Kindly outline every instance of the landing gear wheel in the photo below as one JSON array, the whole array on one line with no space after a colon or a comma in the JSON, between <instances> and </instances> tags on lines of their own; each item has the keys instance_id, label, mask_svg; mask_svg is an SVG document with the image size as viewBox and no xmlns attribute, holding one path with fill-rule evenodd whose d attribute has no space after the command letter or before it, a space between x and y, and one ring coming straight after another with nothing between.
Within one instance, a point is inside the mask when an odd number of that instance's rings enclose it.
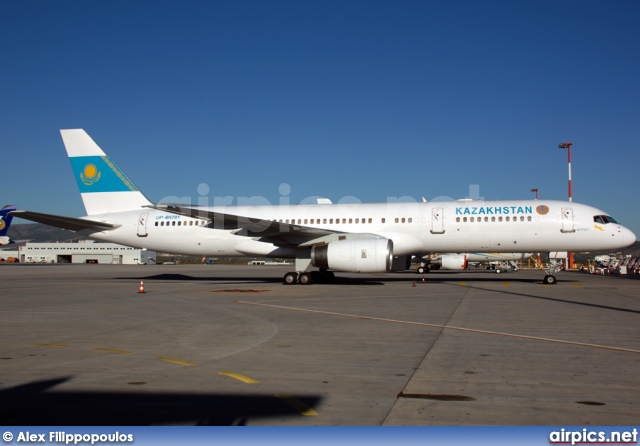
<instances>
[{"instance_id":1,"label":"landing gear wheel","mask_svg":"<svg viewBox=\"0 0 640 446\"><path fill-rule=\"evenodd\" d=\"M310 273L304 272L299 275L299 276L298 280L300 285L309 285L313 283L312 275Z\"/></svg>"},{"instance_id":2,"label":"landing gear wheel","mask_svg":"<svg viewBox=\"0 0 640 446\"><path fill-rule=\"evenodd\" d=\"M295 272L289 272L284 275L283 282L283 284L288 285L292 285L297 283L298 281L298 274Z\"/></svg>"},{"instance_id":3,"label":"landing gear wheel","mask_svg":"<svg viewBox=\"0 0 640 446\"><path fill-rule=\"evenodd\" d=\"M424 274L430 272L430 271L429 267L418 267L417 269L417 273L420 274Z\"/></svg>"},{"instance_id":4,"label":"landing gear wheel","mask_svg":"<svg viewBox=\"0 0 640 446\"><path fill-rule=\"evenodd\" d=\"M502 272L501 269L496 269L496 273L499 274Z\"/></svg>"},{"instance_id":5,"label":"landing gear wheel","mask_svg":"<svg viewBox=\"0 0 640 446\"><path fill-rule=\"evenodd\" d=\"M551 275L546 275L543 280L543 283L546 284L557 284L557 280L555 276Z\"/></svg>"}]
</instances>

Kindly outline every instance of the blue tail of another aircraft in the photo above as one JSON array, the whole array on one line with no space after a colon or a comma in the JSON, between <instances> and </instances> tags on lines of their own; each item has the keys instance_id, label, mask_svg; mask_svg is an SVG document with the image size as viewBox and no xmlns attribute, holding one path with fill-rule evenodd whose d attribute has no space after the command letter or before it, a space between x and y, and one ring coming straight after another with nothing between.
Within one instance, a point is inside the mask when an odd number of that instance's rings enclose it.
<instances>
[{"instance_id":1,"label":"blue tail of another aircraft","mask_svg":"<svg viewBox=\"0 0 640 446\"><path fill-rule=\"evenodd\" d=\"M7 233L11 224L13 217L10 213L11 211L15 211L16 207L13 205L5 205L0 211L0 237L4 237Z\"/></svg>"}]
</instances>

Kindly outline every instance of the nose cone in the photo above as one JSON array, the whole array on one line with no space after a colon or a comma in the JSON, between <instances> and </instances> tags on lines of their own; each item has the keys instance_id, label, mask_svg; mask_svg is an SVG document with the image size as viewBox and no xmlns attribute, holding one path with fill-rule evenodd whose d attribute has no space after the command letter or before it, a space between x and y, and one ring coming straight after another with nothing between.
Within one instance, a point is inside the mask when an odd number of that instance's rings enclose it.
<instances>
[{"instance_id":1,"label":"nose cone","mask_svg":"<svg viewBox=\"0 0 640 446\"><path fill-rule=\"evenodd\" d=\"M635 234L630 230L625 227L624 229L623 227L623 240L625 244L625 246L628 246L636 242L637 239Z\"/></svg>"}]
</instances>

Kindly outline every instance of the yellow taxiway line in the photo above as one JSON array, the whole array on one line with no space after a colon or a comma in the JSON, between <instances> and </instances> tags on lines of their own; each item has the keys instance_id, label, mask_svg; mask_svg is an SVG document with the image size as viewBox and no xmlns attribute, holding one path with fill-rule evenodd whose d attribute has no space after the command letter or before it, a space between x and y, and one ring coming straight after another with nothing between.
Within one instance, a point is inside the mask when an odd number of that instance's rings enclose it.
<instances>
[{"instance_id":1,"label":"yellow taxiway line","mask_svg":"<svg viewBox=\"0 0 640 446\"><path fill-rule=\"evenodd\" d=\"M236 373L229 371L219 371L218 373L222 375L228 376L235 379L243 382L249 384L254 384L259 383L259 381L241 374Z\"/></svg>"}]
</instances>

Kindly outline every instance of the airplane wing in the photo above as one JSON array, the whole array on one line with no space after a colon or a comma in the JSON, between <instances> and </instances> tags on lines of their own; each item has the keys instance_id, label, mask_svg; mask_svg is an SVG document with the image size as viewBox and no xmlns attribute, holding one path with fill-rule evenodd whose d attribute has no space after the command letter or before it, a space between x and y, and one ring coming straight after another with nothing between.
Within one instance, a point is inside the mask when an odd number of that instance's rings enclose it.
<instances>
[{"instance_id":1,"label":"airplane wing","mask_svg":"<svg viewBox=\"0 0 640 446\"><path fill-rule=\"evenodd\" d=\"M319 244L341 239L362 238L381 238L373 234L356 234L279 222L210 211L201 208L175 205L154 205L149 207L171 213L196 218L204 218L210 220L214 229L222 229L231 230L234 234L249 237L258 237L264 241L270 241L276 244L291 244L303 247Z\"/></svg>"},{"instance_id":2,"label":"airplane wing","mask_svg":"<svg viewBox=\"0 0 640 446\"><path fill-rule=\"evenodd\" d=\"M100 231L111 230L121 226L121 225L78 218L67 217L55 215L33 212L22 210L11 211L11 215L20 218L72 231L78 231L87 229L91 230Z\"/></svg>"}]
</instances>

